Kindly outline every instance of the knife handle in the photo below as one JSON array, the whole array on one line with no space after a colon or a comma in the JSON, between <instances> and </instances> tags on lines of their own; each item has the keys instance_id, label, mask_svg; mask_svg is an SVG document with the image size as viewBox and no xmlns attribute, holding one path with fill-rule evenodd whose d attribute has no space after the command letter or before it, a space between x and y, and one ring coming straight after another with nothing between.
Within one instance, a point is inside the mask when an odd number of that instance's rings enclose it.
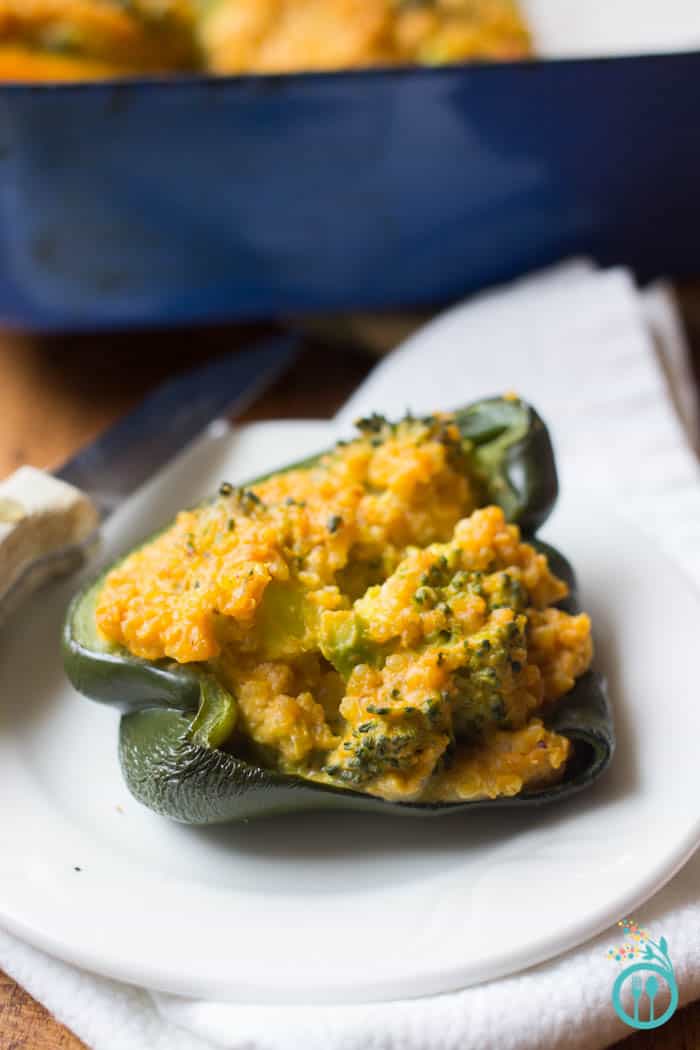
<instances>
[{"instance_id":1,"label":"knife handle","mask_svg":"<svg viewBox=\"0 0 700 1050\"><path fill-rule=\"evenodd\" d=\"M32 466L24 466L0 483L0 623L26 597L50 578L72 572L83 563L92 539L97 537L99 514L93 502L82 491Z\"/></svg>"}]
</instances>

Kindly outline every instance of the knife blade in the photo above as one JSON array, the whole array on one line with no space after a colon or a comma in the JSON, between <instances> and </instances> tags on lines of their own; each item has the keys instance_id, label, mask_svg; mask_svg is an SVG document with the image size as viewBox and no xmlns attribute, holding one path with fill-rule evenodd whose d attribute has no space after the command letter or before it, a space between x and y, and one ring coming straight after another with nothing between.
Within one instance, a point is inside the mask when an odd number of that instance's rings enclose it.
<instances>
[{"instance_id":1,"label":"knife blade","mask_svg":"<svg viewBox=\"0 0 700 1050\"><path fill-rule=\"evenodd\" d=\"M26 465L0 483L0 623L19 602L48 579L78 569L98 535L99 524L143 484L217 418L238 414L283 372L296 355L300 343L292 336L279 336L237 353L227 354L163 382L137 406L51 474Z\"/></svg>"},{"instance_id":2,"label":"knife blade","mask_svg":"<svg viewBox=\"0 0 700 1050\"><path fill-rule=\"evenodd\" d=\"M279 337L237 354L227 354L200 367L177 375L161 384L137 407L110 427L91 444L81 450L53 473L55 477L79 489L90 497L104 518L198 435L212 420L222 415L239 414L289 363L297 345L293 337Z\"/></svg>"}]
</instances>

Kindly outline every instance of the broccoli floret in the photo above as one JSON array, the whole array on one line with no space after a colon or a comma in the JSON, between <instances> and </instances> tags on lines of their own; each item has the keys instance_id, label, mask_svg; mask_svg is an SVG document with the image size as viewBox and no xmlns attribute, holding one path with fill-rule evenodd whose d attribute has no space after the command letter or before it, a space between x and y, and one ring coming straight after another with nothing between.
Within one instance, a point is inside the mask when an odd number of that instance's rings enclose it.
<instances>
[{"instance_id":1,"label":"broccoli floret","mask_svg":"<svg viewBox=\"0 0 700 1050\"><path fill-rule=\"evenodd\" d=\"M527 592L517 570L485 572L465 570L456 543L431 547L432 560L411 552L384 584L372 588L348 610L327 612L321 620L321 650L328 661L352 684L352 673L360 663L376 669L379 675L368 688L375 692L371 701L363 698L340 709L348 725L339 746L326 764L325 773L349 785L361 786L392 771L409 771L425 764L431 754L436 762L455 738L474 739L491 728L511 729L522 723L523 707L527 707L528 693L517 685L526 655ZM402 701L390 653L405 661L401 666L412 671L411 701ZM468 633L475 614L485 625L475 633ZM464 595L473 595L478 601L464 604ZM405 616L407 602L411 602L411 615ZM418 663L425 665L424 677Z\"/></svg>"},{"instance_id":2,"label":"broccoli floret","mask_svg":"<svg viewBox=\"0 0 700 1050\"><path fill-rule=\"evenodd\" d=\"M365 707L367 719L354 725L349 725L339 745L324 768L326 774L350 786L359 787L388 773L400 771L409 772L419 764L426 749L441 752L449 743L449 713L446 697L431 697L419 706L382 706L382 702Z\"/></svg>"},{"instance_id":3,"label":"broccoli floret","mask_svg":"<svg viewBox=\"0 0 700 1050\"><path fill-rule=\"evenodd\" d=\"M513 677L521 668L515 650L521 650L525 644L525 616L517 616L514 621L481 631L464 642L465 662L453 671L449 691L455 737L478 737L487 727L513 728L513 714L509 700L513 685Z\"/></svg>"},{"instance_id":4,"label":"broccoli floret","mask_svg":"<svg viewBox=\"0 0 700 1050\"><path fill-rule=\"evenodd\" d=\"M521 612L526 609L528 602L527 591L516 574L506 571L491 573L483 582L483 595L487 600L491 610L499 608L510 608L517 612Z\"/></svg>"}]
</instances>

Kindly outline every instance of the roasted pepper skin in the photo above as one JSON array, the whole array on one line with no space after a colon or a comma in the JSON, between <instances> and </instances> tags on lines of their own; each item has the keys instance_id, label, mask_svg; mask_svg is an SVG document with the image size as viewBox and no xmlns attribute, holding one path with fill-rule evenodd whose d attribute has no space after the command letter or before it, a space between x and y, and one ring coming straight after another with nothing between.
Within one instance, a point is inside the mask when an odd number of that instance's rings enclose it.
<instances>
[{"instance_id":1,"label":"roasted pepper skin","mask_svg":"<svg viewBox=\"0 0 700 1050\"><path fill-rule=\"evenodd\" d=\"M454 412L463 439L472 442L474 459L481 474L489 502L501 506L508 521L517 523L525 536L533 535L549 516L558 497L558 481L554 453L548 429L534 408L518 398L488 398Z\"/></svg>"},{"instance_id":2,"label":"roasted pepper skin","mask_svg":"<svg viewBox=\"0 0 700 1050\"><path fill-rule=\"evenodd\" d=\"M195 824L216 823L311 810L340 809L410 816L435 816L484 808L523 808L565 798L592 783L610 763L615 745L614 729L604 680L588 671L545 721L547 726L570 738L576 747L563 780L550 788L509 798L458 803L397 803L253 766L225 749L203 745L199 725L205 701L201 673L196 667L178 665L168 661L148 662L105 645L94 631L94 604L104 573L71 602L63 634L64 667L74 687L87 696L122 710L119 744L120 766L132 795L155 811L178 821ZM560 553L531 538L550 512L557 497L557 477L549 433L536 412L522 401L490 398L455 413L462 435L473 444L473 458L482 481L485 501L500 504L509 520L518 522L524 534L548 555L553 571L568 582L572 591L562 606L570 612L579 611L572 568Z\"/></svg>"}]
</instances>

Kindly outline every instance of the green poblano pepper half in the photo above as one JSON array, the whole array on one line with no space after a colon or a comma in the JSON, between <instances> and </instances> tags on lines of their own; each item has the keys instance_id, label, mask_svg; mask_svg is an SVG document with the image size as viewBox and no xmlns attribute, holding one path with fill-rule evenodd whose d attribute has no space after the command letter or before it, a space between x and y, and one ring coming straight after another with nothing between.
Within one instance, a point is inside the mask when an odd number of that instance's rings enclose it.
<instances>
[{"instance_id":1,"label":"green poblano pepper half","mask_svg":"<svg viewBox=\"0 0 700 1050\"><path fill-rule=\"evenodd\" d=\"M221 747L236 726L236 699L203 667L166 661L147 662L105 642L96 629L95 605L104 577L104 572L73 599L65 623L63 638L64 669L76 689L92 699L113 705L121 711L119 754L122 771L131 794L154 811L184 823L205 824L310 810L341 809L420 817L491 808L518 808L538 805L567 797L591 784L609 764L615 747L614 729L604 681L595 672L587 672L544 720L547 727L569 738L574 746L563 780L555 785L513 797L454 803L391 802L360 792L316 782L268 769ZM517 398L490 398L454 412L471 474L480 481L483 504L499 504L508 520L519 524L524 535L548 555L553 572L568 582L572 591L562 606L570 612L578 612L574 575L563 556L532 538L553 509L558 490L554 455L546 426L532 407ZM282 469L313 465L320 455Z\"/></svg>"}]
</instances>

